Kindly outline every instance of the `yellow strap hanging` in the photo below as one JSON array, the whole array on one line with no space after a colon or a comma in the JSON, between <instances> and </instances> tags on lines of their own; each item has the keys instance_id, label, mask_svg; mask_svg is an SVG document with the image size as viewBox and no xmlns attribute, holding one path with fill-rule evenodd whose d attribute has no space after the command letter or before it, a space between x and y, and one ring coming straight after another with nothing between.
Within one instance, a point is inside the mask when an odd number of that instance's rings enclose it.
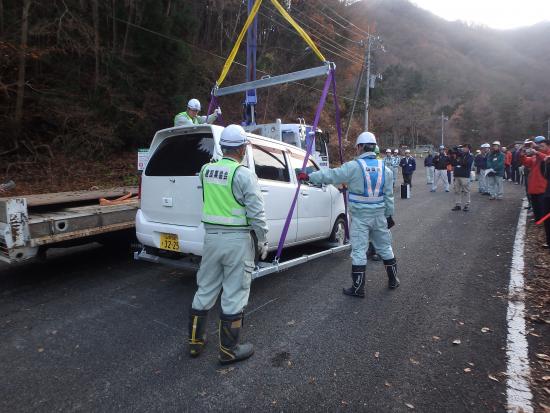
<instances>
[{"instance_id":1,"label":"yellow strap hanging","mask_svg":"<svg viewBox=\"0 0 550 413\"><path fill-rule=\"evenodd\" d=\"M325 62L326 60L322 53L319 50L313 41L310 37L294 20L279 3L277 0L271 0L272 3L286 20L287 20L300 35L305 41L309 46L316 54L322 62Z\"/></svg>"},{"instance_id":2,"label":"yellow strap hanging","mask_svg":"<svg viewBox=\"0 0 550 413\"><path fill-rule=\"evenodd\" d=\"M263 0L257 0L252 8L250 13L234 45L228 58L224 64L222 71L216 83L217 86L219 87L225 79L239 49L245 34L255 18ZM271 0L272 3L281 14L292 26L305 41L309 46L312 49L322 62L326 62L325 58L308 34L302 29L278 2L277 0Z\"/></svg>"},{"instance_id":3,"label":"yellow strap hanging","mask_svg":"<svg viewBox=\"0 0 550 413\"><path fill-rule=\"evenodd\" d=\"M216 83L217 87L221 85L227 75L230 68L234 60L244 36L255 17L262 2L262 0L257 0L252 8L250 13L242 29L230 54L223 67L221 74Z\"/></svg>"}]
</instances>

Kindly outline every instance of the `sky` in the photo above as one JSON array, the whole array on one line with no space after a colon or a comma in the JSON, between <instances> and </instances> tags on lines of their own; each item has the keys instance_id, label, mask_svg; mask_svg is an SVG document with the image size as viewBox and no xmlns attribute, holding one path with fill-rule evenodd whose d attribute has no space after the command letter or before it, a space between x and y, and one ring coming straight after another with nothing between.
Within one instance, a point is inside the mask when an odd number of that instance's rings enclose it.
<instances>
[{"instance_id":1,"label":"sky","mask_svg":"<svg viewBox=\"0 0 550 413\"><path fill-rule=\"evenodd\" d=\"M550 0L411 0L422 8L426 9L439 16L451 21L458 20L485 25L497 29L509 29L532 25L542 21L550 21Z\"/></svg>"}]
</instances>

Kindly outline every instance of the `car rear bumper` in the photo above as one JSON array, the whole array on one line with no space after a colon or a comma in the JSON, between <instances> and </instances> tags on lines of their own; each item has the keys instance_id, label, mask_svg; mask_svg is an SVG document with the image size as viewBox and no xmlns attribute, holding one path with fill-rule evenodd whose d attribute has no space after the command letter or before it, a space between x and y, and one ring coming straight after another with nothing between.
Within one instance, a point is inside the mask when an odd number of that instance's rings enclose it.
<instances>
[{"instance_id":1,"label":"car rear bumper","mask_svg":"<svg viewBox=\"0 0 550 413\"><path fill-rule=\"evenodd\" d=\"M161 233L174 234L178 236L179 244L179 252L186 254L192 254L202 256L204 237L205 231L202 223L197 227L192 227L154 222L148 221L140 208L136 215L136 235L140 243L148 247L160 248L160 237Z\"/></svg>"}]
</instances>

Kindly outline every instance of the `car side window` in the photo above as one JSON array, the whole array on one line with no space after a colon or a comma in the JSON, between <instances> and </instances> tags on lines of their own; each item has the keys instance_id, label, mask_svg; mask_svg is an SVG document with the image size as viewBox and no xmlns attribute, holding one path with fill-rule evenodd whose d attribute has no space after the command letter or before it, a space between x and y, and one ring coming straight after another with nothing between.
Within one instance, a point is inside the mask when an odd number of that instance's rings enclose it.
<instances>
[{"instance_id":1,"label":"car side window","mask_svg":"<svg viewBox=\"0 0 550 413\"><path fill-rule=\"evenodd\" d=\"M304 159L304 156L293 152L292 154L291 152L291 159L292 167L295 171L296 175L302 171L302 167ZM306 171L309 175L310 174L320 169L310 157L306 165Z\"/></svg>"},{"instance_id":2,"label":"car side window","mask_svg":"<svg viewBox=\"0 0 550 413\"><path fill-rule=\"evenodd\" d=\"M290 177L285 156L281 150L255 145L253 145L252 148L256 174L259 179L263 179L284 182L290 182Z\"/></svg>"}]
</instances>

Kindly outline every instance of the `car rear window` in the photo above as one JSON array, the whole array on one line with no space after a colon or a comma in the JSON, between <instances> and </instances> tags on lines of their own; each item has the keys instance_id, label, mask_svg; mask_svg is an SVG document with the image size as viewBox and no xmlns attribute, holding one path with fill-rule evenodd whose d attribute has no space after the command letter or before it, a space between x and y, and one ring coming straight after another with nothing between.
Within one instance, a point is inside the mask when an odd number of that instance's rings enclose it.
<instances>
[{"instance_id":1,"label":"car rear window","mask_svg":"<svg viewBox=\"0 0 550 413\"><path fill-rule=\"evenodd\" d=\"M159 146L150 159L146 168L145 175L150 176L194 176L198 175L203 165L209 162L212 157L214 150L214 141L211 134L194 134L192 135L183 135L173 136L164 140Z\"/></svg>"}]
</instances>

